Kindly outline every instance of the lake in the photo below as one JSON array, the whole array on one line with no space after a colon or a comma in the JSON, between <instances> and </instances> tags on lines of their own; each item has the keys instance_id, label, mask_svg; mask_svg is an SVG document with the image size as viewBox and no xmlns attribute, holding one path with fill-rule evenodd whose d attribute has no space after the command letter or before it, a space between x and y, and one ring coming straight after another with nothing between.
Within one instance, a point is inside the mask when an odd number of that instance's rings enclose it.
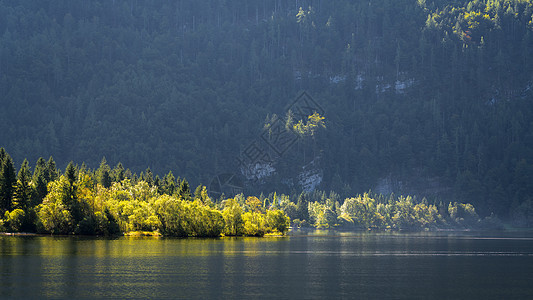
<instances>
[{"instance_id":1,"label":"lake","mask_svg":"<svg viewBox=\"0 0 533 300\"><path fill-rule=\"evenodd\" d=\"M105 238L35 236L0 236L0 298L122 298L163 298L204 299L237 298L241 299L266 298L322 299L326 298L385 299L533 299L533 232L446 232L390 233L318 231L293 231L286 237L201 239L147 238L120 237L115 239Z\"/></svg>"}]
</instances>

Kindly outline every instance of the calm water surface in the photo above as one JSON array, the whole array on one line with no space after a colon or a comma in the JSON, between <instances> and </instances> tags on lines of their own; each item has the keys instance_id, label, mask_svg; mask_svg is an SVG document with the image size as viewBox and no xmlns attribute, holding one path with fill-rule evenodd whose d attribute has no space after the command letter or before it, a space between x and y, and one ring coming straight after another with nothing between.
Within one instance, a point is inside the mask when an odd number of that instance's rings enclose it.
<instances>
[{"instance_id":1,"label":"calm water surface","mask_svg":"<svg viewBox=\"0 0 533 300\"><path fill-rule=\"evenodd\" d=\"M315 231L311 232L292 232L288 237L272 238L172 239L168 238L133 238L123 237L115 239L68 237L42 237L0 236L0 298L66 298L70 299L89 298L168 298L201 299L240 298L348 299L533 299L533 233L452 233L448 232L426 233L349 233Z\"/></svg>"}]
</instances>

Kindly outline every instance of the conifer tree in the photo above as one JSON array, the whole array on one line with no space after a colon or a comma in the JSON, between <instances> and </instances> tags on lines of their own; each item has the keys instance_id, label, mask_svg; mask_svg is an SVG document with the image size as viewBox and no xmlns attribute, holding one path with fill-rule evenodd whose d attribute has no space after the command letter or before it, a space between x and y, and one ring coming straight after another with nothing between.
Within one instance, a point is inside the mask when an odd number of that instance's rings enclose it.
<instances>
[{"instance_id":1,"label":"conifer tree","mask_svg":"<svg viewBox=\"0 0 533 300\"><path fill-rule=\"evenodd\" d=\"M63 198L64 203L72 215L74 222L77 223L83 218L82 212L78 197L78 187L76 175L77 171L77 168L72 161L66 166L65 172L65 176L69 185L66 188L66 193L64 199Z\"/></svg>"},{"instance_id":2,"label":"conifer tree","mask_svg":"<svg viewBox=\"0 0 533 300\"><path fill-rule=\"evenodd\" d=\"M142 174L142 180L146 181L150 187L154 185L154 177L152 172L150 168L149 167L145 170L145 172L140 174Z\"/></svg>"},{"instance_id":3,"label":"conifer tree","mask_svg":"<svg viewBox=\"0 0 533 300\"><path fill-rule=\"evenodd\" d=\"M172 172L170 170L163 178L160 190L161 195L162 194L172 195L175 193L176 189L176 180Z\"/></svg>"},{"instance_id":4,"label":"conifer tree","mask_svg":"<svg viewBox=\"0 0 533 300\"><path fill-rule=\"evenodd\" d=\"M1 163L6 156L7 154L4 148L2 146L0 149L0 166L1 164Z\"/></svg>"},{"instance_id":5,"label":"conifer tree","mask_svg":"<svg viewBox=\"0 0 533 300\"><path fill-rule=\"evenodd\" d=\"M308 203L308 201L306 197L306 193L304 192L302 192L299 196L297 202L296 207L297 205L297 215L302 221L305 220L309 220Z\"/></svg>"},{"instance_id":6,"label":"conifer tree","mask_svg":"<svg viewBox=\"0 0 533 300\"><path fill-rule=\"evenodd\" d=\"M212 204L211 200L208 195L207 188L201 184L196 187L194 195L194 200L199 200L202 204L207 205L208 205Z\"/></svg>"},{"instance_id":7,"label":"conifer tree","mask_svg":"<svg viewBox=\"0 0 533 300\"><path fill-rule=\"evenodd\" d=\"M15 169L13 165L13 161L9 154L4 150L2 155L3 159L0 163L0 211L11 210L12 206L12 202L14 190L16 179Z\"/></svg>"},{"instance_id":8,"label":"conifer tree","mask_svg":"<svg viewBox=\"0 0 533 300\"><path fill-rule=\"evenodd\" d=\"M195 190L194 195L194 199L196 200L200 200L201 198L202 185L198 185L196 189Z\"/></svg>"},{"instance_id":9,"label":"conifer tree","mask_svg":"<svg viewBox=\"0 0 533 300\"><path fill-rule=\"evenodd\" d=\"M181 182L178 192L178 194L182 199L187 200L187 201L191 199L191 193L189 185L186 179L184 178Z\"/></svg>"},{"instance_id":10,"label":"conifer tree","mask_svg":"<svg viewBox=\"0 0 533 300\"><path fill-rule=\"evenodd\" d=\"M70 185L73 186L76 180L76 167L75 167L73 162L71 161L67 166L67 167L65 170L65 174L67 178Z\"/></svg>"},{"instance_id":11,"label":"conifer tree","mask_svg":"<svg viewBox=\"0 0 533 300\"><path fill-rule=\"evenodd\" d=\"M119 182L123 181L126 177L125 176L125 171L123 165L119 162L115 168L113 170L113 181L115 182Z\"/></svg>"},{"instance_id":12,"label":"conifer tree","mask_svg":"<svg viewBox=\"0 0 533 300\"><path fill-rule=\"evenodd\" d=\"M13 208L17 208L25 210L31 205L31 201L33 192L32 186L30 185L31 179L31 174L29 164L27 160L25 159L21 166L21 167L18 173L17 179L14 190L13 203Z\"/></svg>"},{"instance_id":13,"label":"conifer tree","mask_svg":"<svg viewBox=\"0 0 533 300\"><path fill-rule=\"evenodd\" d=\"M50 156L46 166L48 175L48 179L47 177L48 182L54 181L58 179L59 177L59 170L57 169L55 161L54 161L52 156Z\"/></svg>"},{"instance_id":14,"label":"conifer tree","mask_svg":"<svg viewBox=\"0 0 533 300\"><path fill-rule=\"evenodd\" d=\"M47 193L47 185L49 181L49 178L46 161L41 156L37 161L34 171L33 175L32 180L34 191L32 199L32 206L35 206L41 203Z\"/></svg>"},{"instance_id":15,"label":"conifer tree","mask_svg":"<svg viewBox=\"0 0 533 300\"><path fill-rule=\"evenodd\" d=\"M110 173L111 172L110 168L107 163L105 157L103 157L100 164L99 168L97 172L98 183L105 188L109 188L111 186L112 180Z\"/></svg>"}]
</instances>

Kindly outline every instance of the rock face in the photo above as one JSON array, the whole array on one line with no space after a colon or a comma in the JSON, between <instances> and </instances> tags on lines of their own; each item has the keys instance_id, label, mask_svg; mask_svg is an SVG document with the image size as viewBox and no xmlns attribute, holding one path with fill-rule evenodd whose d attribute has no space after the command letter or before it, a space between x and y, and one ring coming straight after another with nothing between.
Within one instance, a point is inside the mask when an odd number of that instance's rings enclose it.
<instances>
[{"instance_id":1,"label":"rock face","mask_svg":"<svg viewBox=\"0 0 533 300\"><path fill-rule=\"evenodd\" d=\"M308 164L302 167L302 171L298 175L298 182L301 187L303 191L310 192L314 191L317 187L322 182L323 178L323 170L319 166L318 161L318 157L312 161Z\"/></svg>"},{"instance_id":2,"label":"rock face","mask_svg":"<svg viewBox=\"0 0 533 300\"><path fill-rule=\"evenodd\" d=\"M264 180L274 174L276 170L272 165L271 163L255 163L241 168L241 173L247 180L264 182Z\"/></svg>"},{"instance_id":3,"label":"rock face","mask_svg":"<svg viewBox=\"0 0 533 300\"><path fill-rule=\"evenodd\" d=\"M299 174L298 182L300 186L301 186L303 191L310 192L314 191L317 187L322 181L323 177L322 170L318 169L311 169L313 170L308 170L304 171Z\"/></svg>"},{"instance_id":4,"label":"rock face","mask_svg":"<svg viewBox=\"0 0 533 300\"><path fill-rule=\"evenodd\" d=\"M282 177L277 179L282 183L290 188L297 186L307 192L311 192L318 188L323 180L323 170L320 166L319 161L319 157L315 157L313 160L304 166L295 170L290 174L286 174ZM240 169L241 174L247 182L247 184L253 186L258 185L269 184L271 180L276 180L276 177L280 175L273 163L256 163L243 166Z\"/></svg>"}]
</instances>

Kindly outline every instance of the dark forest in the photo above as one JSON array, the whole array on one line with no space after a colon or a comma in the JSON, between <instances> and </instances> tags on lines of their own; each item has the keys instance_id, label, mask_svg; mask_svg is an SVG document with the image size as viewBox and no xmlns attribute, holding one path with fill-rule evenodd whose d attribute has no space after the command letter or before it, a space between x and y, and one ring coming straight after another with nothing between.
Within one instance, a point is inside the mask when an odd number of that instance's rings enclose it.
<instances>
[{"instance_id":1,"label":"dark forest","mask_svg":"<svg viewBox=\"0 0 533 300\"><path fill-rule=\"evenodd\" d=\"M33 206L39 205L54 188L38 185L36 172L53 162L52 177L45 178L46 183L62 180L68 186L68 168L72 174L70 184L83 184L83 173L90 177L92 192L130 178L132 187L140 182L161 181L173 174L208 192L214 204L205 213L213 213L224 199L236 196L212 182L231 175L239 192L257 197L265 219L269 205L275 205L288 216L300 216L278 205L270 194L285 195L296 208L299 197L328 206L339 224L344 199L375 200L375 205L406 200L398 195L416 195L409 205L433 206L448 216L454 205L474 216L470 202L481 219L497 216L521 226L532 226L533 214L533 2L524 0L447 1L439 0L325 1L111 1L0 1L0 147L4 147L0 180L3 212L12 210L20 176L27 176ZM115 177L124 164L128 176L101 181L104 168ZM275 138L286 132L290 137L282 143ZM302 111L301 95L311 109ZM238 202L244 207L248 198L241 195ZM363 227L372 227L372 220L366 220ZM83 217L72 215L79 225Z\"/></svg>"}]
</instances>

